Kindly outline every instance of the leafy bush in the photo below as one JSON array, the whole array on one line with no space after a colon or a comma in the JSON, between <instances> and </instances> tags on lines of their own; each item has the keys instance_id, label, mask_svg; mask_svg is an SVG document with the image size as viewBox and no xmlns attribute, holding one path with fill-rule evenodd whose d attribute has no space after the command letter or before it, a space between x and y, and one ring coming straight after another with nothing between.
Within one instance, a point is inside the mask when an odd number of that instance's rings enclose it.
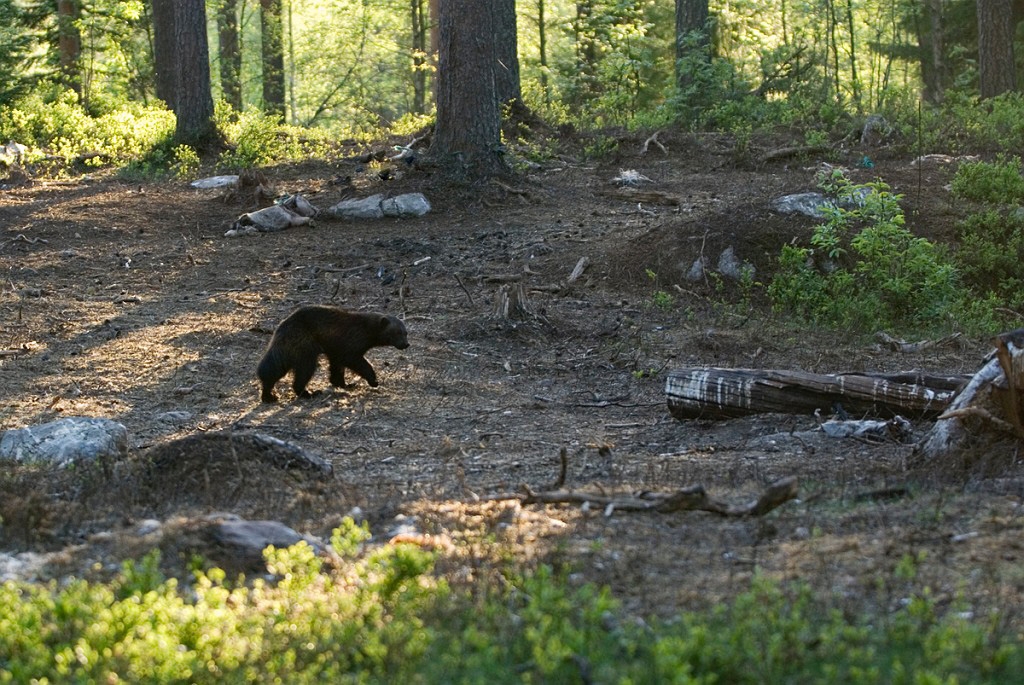
<instances>
[{"instance_id":1,"label":"leafy bush","mask_svg":"<svg viewBox=\"0 0 1024 685\"><path fill-rule=\"evenodd\" d=\"M1024 178L1021 174L1021 161L1018 156L1008 160L1001 155L995 163L978 162L961 164L958 169L951 184L952 193L959 197L978 202L1011 204L1024 202Z\"/></svg>"},{"instance_id":2,"label":"leafy bush","mask_svg":"<svg viewBox=\"0 0 1024 685\"><path fill-rule=\"evenodd\" d=\"M157 147L168 144L174 132L175 116L162 107L147 107L135 104L127 104L121 109L96 117L89 116L79 103L77 95L68 89L51 101L35 93L21 100L16 107L0 109L0 139L17 141L32 148L71 161L83 153L97 153L93 158L98 163L122 164L129 161L141 159Z\"/></svg>"},{"instance_id":3,"label":"leafy bush","mask_svg":"<svg viewBox=\"0 0 1024 685\"><path fill-rule=\"evenodd\" d=\"M472 593L454 592L431 575L431 557L416 547L392 544L369 552L362 548L369 533L346 519L331 541L343 567L330 572L305 542L286 550L267 549L265 559L277 582L228 583L219 568L199 573L187 592L159 574L157 555L124 564L118 578L107 584L76 581L43 587L13 582L0 584L0 682L137 682L186 683L257 682L463 683L574 682L686 683L845 682L1008 682L1024 667L1022 642L997 631L998 616L973 621L956 603L944 611L926 588L914 592L911 576L901 576L910 600L892 613L850 619L814 597L805 585L789 588L759 577L747 592L709 613L685 613L668 622L628 620L608 592L587 584L573 589L563 576L543 566L529 575Z\"/></svg>"},{"instance_id":4,"label":"leafy bush","mask_svg":"<svg viewBox=\"0 0 1024 685\"><path fill-rule=\"evenodd\" d=\"M993 329L1012 326L1019 317L1013 313L1024 308L1024 275L1020 268L1024 255L1024 210L1020 205L1024 200L1024 178L1021 174L1021 160L1016 157L1009 160L1000 155L994 163L979 162L960 165L952 183L953 194L958 197L983 204L985 208L962 221L958 227L959 247L955 254L966 284L977 296L972 307L979 312L988 310Z\"/></svg>"},{"instance_id":5,"label":"leafy bush","mask_svg":"<svg viewBox=\"0 0 1024 685\"><path fill-rule=\"evenodd\" d=\"M963 291L960 286L957 270L936 246L906 230L899 195L892 194L883 182L855 186L839 173L822 181L822 186L838 194L838 205L828 210L826 222L816 228L811 239L812 247L784 246L780 255L779 268L767 290L777 309L792 313L813 323L865 331L879 328L930 328L962 311Z\"/></svg>"}]
</instances>

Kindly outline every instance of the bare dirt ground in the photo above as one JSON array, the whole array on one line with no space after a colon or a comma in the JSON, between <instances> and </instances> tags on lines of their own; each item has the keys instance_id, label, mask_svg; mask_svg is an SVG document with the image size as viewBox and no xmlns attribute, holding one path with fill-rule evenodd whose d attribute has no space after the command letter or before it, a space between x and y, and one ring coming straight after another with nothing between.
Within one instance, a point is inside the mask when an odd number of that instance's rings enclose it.
<instances>
[{"instance_id":1,"label":"bare dirt ground","mask_svg":"<svg viewBox=\"0 0 1024 685\"><path fill-rule=\"evenodd\" d=\"M362 512L379 542L398 526L435 536L442 572L469 581L496 568L568 563L572 580L609 584L628 610L653 615L704 608L747 588L755 574L806 581L842 606L893 608L923 585L943 602L961 594L977 612L1000 606L1010 621L1021 622L1024 475L1013 457L981 476L949 465L916 465L911 445L846 440L766 443L760 436L815 428L815 417L772 415L726 421L676 421L665 408L664 377L671 368L698 365L838 371L974 372L990 346L985 339L915 355L898 355L856 335L796 329L773 315L757 290L747 304L735 283L687 282L684 274L702 252L713 260L729 245L767 281L781 244L810 234L812 220L773 214L768 203L779 194L813 190L817 158L756 163L768 142L739 154L727 138L661 135L669 150L638 154L642 138L623 138L618 152L595 162L567 155L501 187L451 190L423 171L385 182L372 173L356 174L354 192L328 182L353 171L351 164L266 169L279 193L300 192L322 209L350 193L424 191L435 207L425 218L351 222L320 220L316 226L229 240L223 236L233 219L253 207L175 182L131 184L105 174L16 185L0 191L0 349L23 351L0 358L0 428L24 427L68 416L105 416L128 426L132 462L142 462L151 447L204 430L253 430L293 442L333 463L334 478L248 471L229 484L216 478L140 485L129 468L113 468L79 483L66 473L6 465L0 467L0 549L9 554L36 552L47 562L35 577L102 574L122 557L159 544L168 570L181 572L193 552L184 533L145 540L130 534L139 521L154 517L183 532L193 518L216 510L281 521L302 532L327 537L345 514ZM409 328L411 348L372 350L381 386L331 390L323 368L310 386L323 392L299 402L283 380L277 405L260 404L254 371L275 324L302 303L329 303L402 316ZM568 455L567 487L667 491L701 482L717 498L744 503L777 478L796 476L801 497L762 517L733 519L700 512L640 514L486 499L492 495L547 487L557 478L561 447ZM945 188L955 169L947 164L913 168L909 160L872 149L875 168L856 169L862 150L841 157L858 183L880 177L903 195L909 227L932 239L949 240L958 214ZM680 204L638 204L602 195L620 169L635 169L654 181L642 189L672 195ZM522 279L537 317L511 321L494 318L495 297L509 276ZM916 578L893 572L908 555L918 561ZM576 283L564 283L581 256L590 264ZM670 307L655 304L659 289L674 295Z\"/></svg>"}]
</instances>

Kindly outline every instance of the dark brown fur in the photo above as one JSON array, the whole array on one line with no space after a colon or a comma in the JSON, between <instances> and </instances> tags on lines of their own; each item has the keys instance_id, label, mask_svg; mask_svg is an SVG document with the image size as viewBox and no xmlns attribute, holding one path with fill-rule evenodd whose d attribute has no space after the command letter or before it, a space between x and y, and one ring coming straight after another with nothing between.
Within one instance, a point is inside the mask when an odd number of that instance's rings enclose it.
<instances>
[{"instance_id":1,"label":"dark brown fur","mask_svg":"<svg viewBox=\"0 0 1024 685\"><path fill-rule=\"evenodd\" d=\"M300 307L279 324L257 369L257 373L262 385L261 398L263 402L274 402L278 398L273 391L275 384L289 372L293 372L293 389L298 397L311 397L306 387L316 370L321 353L328 358L330 383L335 387L345 387L345 368L349 369L365 379L371 387L377 387L378 383L374 369L363 356L372 347L390 346L405 350L409 345L405 326L397 317L373 313L350 312L337 307L318 305Z\"/></svg>"}]
</instances>

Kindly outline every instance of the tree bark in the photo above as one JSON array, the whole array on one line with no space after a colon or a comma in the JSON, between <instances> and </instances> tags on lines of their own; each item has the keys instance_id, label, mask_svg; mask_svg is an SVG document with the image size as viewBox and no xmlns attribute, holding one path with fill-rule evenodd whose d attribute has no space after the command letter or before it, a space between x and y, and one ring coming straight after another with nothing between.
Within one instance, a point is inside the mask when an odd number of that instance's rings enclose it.
<instances>
[{"instance_id":1,"label":"tree bark","mask_svg":"<svg viewBox=\"0 0 1024 685\"><path fill-rule=\"evenodd\" d=\"M676 56L676 82L681 90L692 84L692 74L684 67L688 63L710 61L710 38L708 34L708 23L709 15L708 0L676 0L675 6ZM696 41L691 41L691 36L698 36Z\"/></svg>"},{"instance_id":2,"label":"tree bark","mask_svg":"<svg viewBox=\"0 0 1024 685\"><path fill-rule=\"evenodd\" d=\"M428 48L429 32L429 11L425 0L410 0L410 27L412 35L413 101L413 113L421 114L426 111L427 77L427 63L429 56Z\"/></svg>"},{"instance_id":3,"label":"tree bark","mask_svg":"<svg viewBox=\"0 0 1024 685\"><path fill-rule=\"evenodd\" d=\"M1013 19L1013 0L976 0L978 32L979 69L979 91L982 98L990 98L1016 89L1015 65L1013 47L1014 26Z\"/></svg>"},{"instance_id":4,"label":"tree bark","mask_svg":"<svg viewBox=\"0 0 1024 685\"><path fill-rule=\"evenodd\" d=\"M508 170L503 158L500 145L500 112L494 76L496 60L494 41L493 13L489 4L475 0L440 0L439 61L436 126L429 153L430 157L451 175L472 180L505 174Z\"/></svg>"},{"instance_id":5,"label":"tree bark","mask_svg":"<svg viewBox=\"0 0 1024 685\"><path fill-rule=\"evenodd\" d=\"M155 84L157 97L165 103L170 110L176 111L175 95L177 88L177 72L175 50L175 0L152 0L152 19L153 25Z\"/></svg>"},{"instance_id":6,"label":"tree bark","mask_svg":"<svg viewBox=\"0 0 1024 685\"><path fill-rule=\"evenodd\" d=\"M240 38L238 20L238 0L221 0L217 13L220 81L224 99L229 104L237 111L241 111L242 107L241 79L241 59Z\"/></svg>"},{"instance_id":7,"label":"tree bark","mask_svg":"<svg viewBox=\"0 0 1024 685\"><path fill-rule=\"evenodd\" d=\"M522 105L522 98L517 43L517 29L515 0L491 0L494 16L494 39L496 56L495 79L498 100L503 106L513 102Z\"/></svg>"},{"instance_id":8,"label":"tree bark","mask_svg":"<svg viewBox=\"0 0 1024 685\"><path fill-rule=\"evenodd\" d=\"M200 149L206 148L216 141L216 131L213 121L214 108L210 86L209 54L204 0L174 0L174 11L175 63L177 67L174 111L177 116L176 141L180 144L187 144Z\"/></svg>"},{"instance_id":9,"label":"tree bark","mask_svg":"<svg viewBox=\"0 0 1024 685\"><path fill-rule=\"evenodd\" d=\"M927 0L922 4L923 10L922 23L918 27L918 40L920 48L920 58L923 86L922 96L925 101L934 104L942 103L946 81L946 71L944 51L944 33L942 11L942 0Z\"/></svg>"},{"instance_id":10,"label":"tree bark","mask_svg":"<svg viewBox=\"0 0 1024 685\"><path fill-rule=\"evenodd\" d=\"M260 0L261 14L261 38L263 105L266 112L284 119L285 113L284 57L283 46L283 27L281 7L281 0Z\"/></svg>"},{"instance_id":11,"label":"tree bark","mask_svg":"<svg viewBox=\"0 0 1024 685\"><path fill-rule=\"evenodd\" d=\"M80 8L77 0L57 0L59 61L62 83L81 95L82 89L80 66L81 44L81 35L76 23L80 16Z\"/></svg>"}]
</instances>

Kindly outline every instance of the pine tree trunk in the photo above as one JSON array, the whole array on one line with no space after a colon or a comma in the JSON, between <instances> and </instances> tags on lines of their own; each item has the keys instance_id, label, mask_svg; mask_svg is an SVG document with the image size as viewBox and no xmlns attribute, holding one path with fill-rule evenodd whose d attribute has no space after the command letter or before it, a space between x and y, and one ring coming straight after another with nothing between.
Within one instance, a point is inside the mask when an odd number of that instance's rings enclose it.
<instances>
[{"instance_id":1,"label":"pine tree trunk","mask_svg":"<svg viewBox=\"0 0 1024 685\"><path fill-rule=\"evenodd\" d=\"M1015 66L1013 47L1014 26L1013 19L1013 0L976 0L978 32L979 67L979 90L982 98L993 97L1016 89Z\"/></svg>"},{"instance_id":2,"label":"pine tree trunk","mask_svg":"<svg viewBox=\"0 0 1024 685\"><path fill-rule=\"evenodd\" d=\"M435 162L453 176L472 179L504 174L508 171L500 149L500 114L494 74L496 60L492 9L489 4L475 0L440 0L438 89L437 96L437 121L429 154Z\"/></svg>"},{"instance_id":3,"label":"pine tree trunk","mask_svg":"<svg viewBox=\"0 0 1024 685\"><path fill-rule=\"evenodd\" d=\"M213 120L214 109L210 85L209 51L207 42L205 4L204 0L174 0L174 13L175 61L177 67L174 111L177 115L176 140L180 143L188 144L198 148L205 148L216 140L216 132Z\"/></svg>"},{"instance_id":4,"label":"pine tree trunk","mask_svg":"<svg viewBox=\"0 0 1024 685\"><path fill-rule=\"evenodd\" d=\"M494 16L496 64L495 69L495 80L498 99L500 104L517 103L521 108L522 100L517 44L517 28L515 0L491 0Z\"/></svg>"},{"instance_id":5,"label":"pine tree trunk","mask_svg":"<svg viewBox=\"0 0 1024 685\"><path fill-rule=\"evenodd\" d=\"M424 0L410 0L410 27L412 35L413 91L413 112L421 114L426 111L427 72L426 67L428 56L428 31L427 27L429 20Z\"/></svg>"},{"instance_id":6,"label":"pine tree trunk","mask_svg":"<svg viewBox=\"0 0 1024 685\"><path fill-rule=\"evenodd\" d=\"M58 38L59 60L62 83L81 95L82 89L80 66L81 44L81 36L78 28L75 23L80 18L80 9L77 0L58 0L57 4L58 24Z\"/></svg>"},{"instance_id":7,"label":"pine tree trunk","mask_svg":"<svg viewBox=\"0 0 1024 685\"><path fill-rule=\"evenodd\" d=\"M221 0L217 15L219 54L220 80L224 98L237 112L242 110L241 77L241 56L237 10L238 0Z\"/></svg>"},{"instance_id":8,"label":"pine tree trunk","mask_svg":"<svg viewBox=\"0 0 1024 685\"><path fill-rule=\"evenodd\" d=\"M675 7L676 51L676 79L680 90L687 88L692 82L692 75L683 68L687 61L710 62L710 39L708 33L708 23L709 15L708 0L676 0ZM696 42L691 42L689 37L695 34L700 36ZM699 60L687 60L696 56Z\"/></svg>"},{"instance_id":9,"label":"pine tree trunk","mask_svg":"<svg viewBox=\"0 0 1024 685\"><path fill-rule=\"evenodd\" d=\"M154 39L155 88L157 97L165 103L170 110L176 111L175 95L177 88L177 75L175 37L175 0L152 0L152 16Z\"/></svg>"},{"instance_id":10,"label":"pine tree trunk","mask_svg":"<svg viewBox=\"0 0 1024 685\"><path fill-rule=\"evenodd\" d=\"M262 66L263 107L267 113L283 118L285 114L284 58L283 47L283 28L281 8L281 0L260 0L261 12Z\"/></svg>"},{"instance_id":11,"label":"pine tree trunk","mask_svg":"<svg viewBox=\"0 0 1024 685\"><path fill-rule=\"evenodd\" d=\"M923 87L922 97L927 103L938 104L943 101L946 76L944 49L944 33L942 17L942 0L926 0L923 4L923 25L918 27L918 40L920 47L920 58Z\"/></svg>"}]
</instances>

